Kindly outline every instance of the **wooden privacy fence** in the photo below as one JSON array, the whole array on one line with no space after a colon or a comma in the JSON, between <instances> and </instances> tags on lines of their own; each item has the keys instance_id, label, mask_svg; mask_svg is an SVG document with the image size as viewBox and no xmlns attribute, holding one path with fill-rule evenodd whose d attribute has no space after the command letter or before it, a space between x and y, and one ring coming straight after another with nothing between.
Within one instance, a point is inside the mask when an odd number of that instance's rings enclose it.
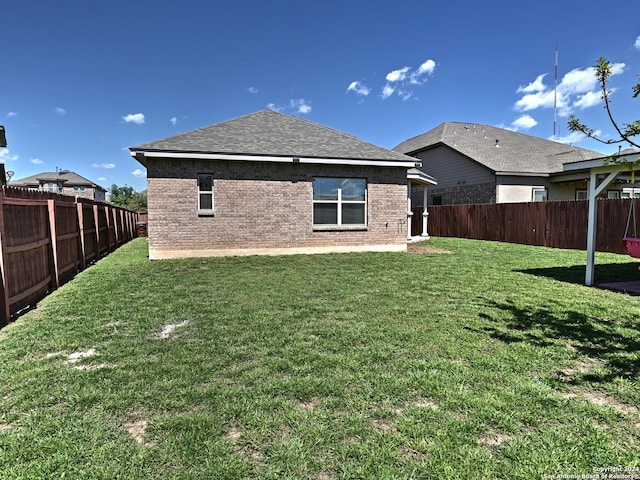
<instances>
[{"instance_id":1,"label":"wooden privacy fence","mask_svg":"<svg viewBox=\"0 0 640 480\"><path fill-rule=\"evenodd\" d=\"M449 205L445 206L428 206L428 233L433 236L491 240L513 243L571 249L586 249L588 214L588 202L579 200L518 203ZM636 218L631 218L630 235L633 236L635 222L638 235L640 235L640 199L598 199L597 204L597 215L596 250L623 254L626 253L622 240L625 233L631 202L635 202ZM415 229L412 234L421 235L421 222L413 222ZM422 219L423 208L415 208L413 218Z\"/></svg>"},{"instance_id":2,"label":"wooden privacy fence","mask_svg":"<svg viewBox=\"0 0 640 480\"><path fill-rule=\"evenodd\" d=\"M135 237L137 214L111 205L68 196L3 186L0 190L0 327L8 323L12 315L33 304L92 263Z\"/></svg>"}]
</instances>

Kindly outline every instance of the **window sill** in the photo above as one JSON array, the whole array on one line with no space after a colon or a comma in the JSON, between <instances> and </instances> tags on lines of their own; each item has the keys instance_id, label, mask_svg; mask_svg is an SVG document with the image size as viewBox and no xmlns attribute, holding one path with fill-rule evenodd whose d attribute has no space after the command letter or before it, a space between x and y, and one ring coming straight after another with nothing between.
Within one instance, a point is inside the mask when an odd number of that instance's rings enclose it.
<instances>
[{"instance_id":1,"label":"window sill","mask_svg":"<svg viewBox=\"0 0 640 480\"><path fill-rule=\"evenodd\" d=\"M313 225L313 231L367 231L368 229L367 225Z\"/></svg>"},{"instance_id":2,"label":"window sill","mask_svg":"<svg viewBox=\"0 0 640 480\"><path fill-rule=\"evenodd\" d=\"M211 217L215 216L214 211L212 210L200 210L197 213L199 218L200 217Z\"/></svg>"}]
</instances>

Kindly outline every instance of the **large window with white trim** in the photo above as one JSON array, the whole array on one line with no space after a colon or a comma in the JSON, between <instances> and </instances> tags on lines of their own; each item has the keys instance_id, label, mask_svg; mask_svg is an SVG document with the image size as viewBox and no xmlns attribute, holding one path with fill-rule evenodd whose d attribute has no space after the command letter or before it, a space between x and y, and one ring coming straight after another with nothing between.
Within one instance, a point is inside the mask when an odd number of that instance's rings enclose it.
<instances>
[{"instance_id":1,"label":"large window with white trim","mask_svg":"<svg viewBox=\"0 0 640 480\"><path fill-rule=\"evenodd\" d=\"M366 179L352 178L313 177L313 225L366 225L366 218L367 184Z\"/></svg>"},{"instance_id":2,"label":"large window with white trim","mask_svg":"<svg viewBox=\"0 0 640 480\"><path fill-rule=\"evenodd\" d=\"M198 215L213 215L214 211L214 180L212 174L198 174Z\"/></svg>"}]
</instances>

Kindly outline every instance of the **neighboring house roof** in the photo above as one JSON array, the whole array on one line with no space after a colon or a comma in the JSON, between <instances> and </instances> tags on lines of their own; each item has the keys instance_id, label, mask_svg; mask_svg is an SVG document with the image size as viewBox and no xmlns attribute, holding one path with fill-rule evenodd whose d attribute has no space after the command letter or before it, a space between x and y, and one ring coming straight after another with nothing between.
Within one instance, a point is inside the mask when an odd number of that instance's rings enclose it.
<instances>
[{"instance_id":1,"label":"neighboring house roof","mask_svg":"<svg viewBox=\"0 0 640 480\"><path fill-rule=\"evenodd\" d=\"M299 158L302 163L313 163L313 159L369 160L404 163L413 168L419 161L395 151L389 150L361 140L356 137L301 118L287 115L267 109L182 134L129 148L133 157L145 165L145 156L153 156L154 152L172 153L171 157L180 158L180 154L230 155L258 160L262 159L276 161L280 157Z\"/></svg>"},{"instance_id":2,"label":"neighboring house roof","mask_svg":"<svg viewBox=\"0 0 640 480\"><path fill-rule=\"evenodd\" d=\"M67 170L60 170L57 172L44 172L13 181L9 182L10 186L22 187L35 186L48 183L61 183L65 186L80 186L91 187L98 190L107 191L103 187L81 176L74 172Z\"/></svg>"},{"instance_id":3,"label":"neighboring house roof","mask_svg":"<svg viewBox=\"0 0 640 480\"><path fill-rule=\"evenodd\" d=\"M456 122L445 122L430 131L407 140L397 146L393 149L409 156L444 144L497 173L532 174L549 174L563 171L563 163L604 157L602 153L495 127L480 124Z\"/></svg>"}]
</instances>

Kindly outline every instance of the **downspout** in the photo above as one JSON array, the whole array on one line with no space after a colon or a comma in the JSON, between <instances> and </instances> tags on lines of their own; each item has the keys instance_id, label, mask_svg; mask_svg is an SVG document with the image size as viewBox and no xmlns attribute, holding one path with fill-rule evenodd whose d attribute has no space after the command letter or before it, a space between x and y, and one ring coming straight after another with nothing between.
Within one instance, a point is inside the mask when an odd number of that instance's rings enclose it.
<instances>
[{"instance_id":1,"label":"downspout","mask_svg":"<svg viewBox=\"0 0 640 480\"><path fill-rule=\"evenodd\" d=\"M411 182L409 179L407 182L407 241L411 241L412 224L412 220L413 214L412 210L411 191Z\"/></svg>"}]
</instances>

